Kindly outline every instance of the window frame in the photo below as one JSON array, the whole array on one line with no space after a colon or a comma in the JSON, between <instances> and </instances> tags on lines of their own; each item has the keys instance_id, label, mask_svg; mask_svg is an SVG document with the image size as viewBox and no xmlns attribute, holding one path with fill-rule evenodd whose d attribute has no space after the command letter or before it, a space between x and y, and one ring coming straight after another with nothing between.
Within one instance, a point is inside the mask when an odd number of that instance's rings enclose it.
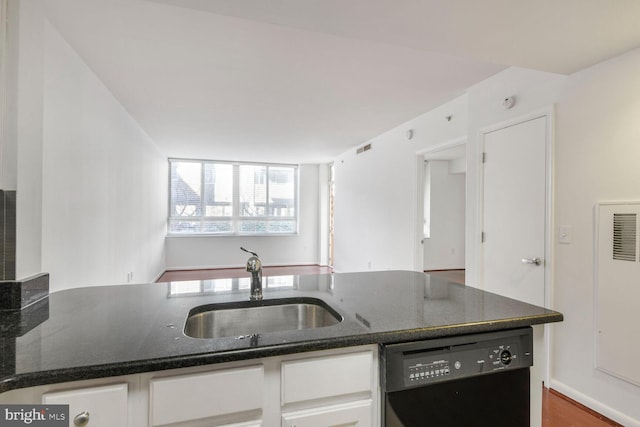
<instances>
[{"instance_id":1,"label":"window frame","mask_svg":"<svg viewBox=\"0 0 640 427\"><path fill-rule=\"evenodd\" d=\"M248 236L255 237L266 236L270 237L281 236L291 236L299 234L300 220L300 164L269 163L242 161L230 161L178 158L168 158L168 204L167 237L211 237ZM250 216L242 216L240 211L241 207L240 194L240 166L265 166L266 198L265 212L268 212L269 198L269 188L271 184L269 178L269 168L273 167L280 168L293 168L294 188L293 192L295 216L276 216L272 215ZM201 215L192 217L184 216L172 216L172 166L173 162L189 162L201 164L200 177L200 207ZM219 164L232 166L232 216L206 216L205 181L205 164ZM294 232L275 232L267 230L258 232L254 231L240 231L241 222L248 220L253 221L263 221L267 223L274 220L285 221L295 221ZM171 224L172 220L196 221L200 223L200 231L192 232L171 231ZM204 221L231 221L232 231L228 232L207 232L202 230Z\"/></svg>"}]
</instances>

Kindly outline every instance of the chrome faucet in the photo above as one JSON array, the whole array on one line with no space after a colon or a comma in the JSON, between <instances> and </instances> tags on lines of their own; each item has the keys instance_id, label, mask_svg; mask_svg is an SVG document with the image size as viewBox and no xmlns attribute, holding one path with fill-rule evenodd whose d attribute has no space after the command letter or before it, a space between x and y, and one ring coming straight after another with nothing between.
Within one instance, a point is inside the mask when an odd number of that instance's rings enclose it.
<instances>
[{"instance_id":1,"label":"chrome faucet","mask_svg":"<svg viewBox=\"0 0 640 427\"><path fill-rule=\"evenodd\" d=\"M241 250L248 253L252 255L247 261L246 266L246 270L251 273L251 281L250 300L263 300L262 287L262 265L257 253L246 249L244 247L240 247Z\"/></svg>"}]
</instances>

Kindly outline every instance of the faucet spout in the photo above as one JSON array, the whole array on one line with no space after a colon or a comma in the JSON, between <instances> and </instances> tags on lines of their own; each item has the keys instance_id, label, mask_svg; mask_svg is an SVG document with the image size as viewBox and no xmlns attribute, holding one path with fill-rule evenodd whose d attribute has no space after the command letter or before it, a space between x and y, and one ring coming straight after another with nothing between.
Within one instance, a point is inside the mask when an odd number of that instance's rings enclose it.
<instances>
[{"instance_id":1,"label":"faucet spout","mask_svg":"<svg viewBox=\"0 0 640 427\"><path fill-rule=\"evenodd\" d=\"M251 281L250 300L259 300L263 299L262 288L262 265L257 253L253 252L242 247L240 249L252 255L247 261L246 265L246 269L251 275Z\"/></svg>"}]
</instances>

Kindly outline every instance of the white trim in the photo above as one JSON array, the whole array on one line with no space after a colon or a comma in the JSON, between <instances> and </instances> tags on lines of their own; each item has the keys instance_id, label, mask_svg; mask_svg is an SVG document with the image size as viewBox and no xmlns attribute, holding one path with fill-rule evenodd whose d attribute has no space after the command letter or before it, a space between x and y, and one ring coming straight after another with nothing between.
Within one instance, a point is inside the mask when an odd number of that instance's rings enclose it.
<instances>
[{"instance_id":1,"label":"white trim","mask_svg":"<svg viewBox=\"0 0 640 427\"><path fill-rule=\"evenodd\" d=\"M605 404L584 394L560 381L552 379L550 383L546 383L550 389L551 388L576 401L601 414L627 427L640 427L640 420L636 419L624 414Z\"/></svg>"},{"instance_id":2,"label":"white trim","mask_svg":"<svg viewBox=\"0 0 640 427\"><path fill-rule=\"evenodd\" d=\"M544 301L545 307L552 307L552 285L554 265L553 260L553 229L554 225L553 216L553 183L554 135L554 105L544 108L479 129L478 134L478 141L476 145L478 164L476 175L477 181L476 220L476 229L479 235L475 242L478 249L476 255L477 268L475 281L480 289L485 289L484 276L484 249L480 237L484 227L484 169L482 165L482 154L484 150L486 134L544 117L546 121L545 175L546 179L545 185L546 193L545 210L544 277ZM548 382L550 379L551 341L551 327L547 323L544 327L544 336L543 381Z\"/></svg>"},{"instance_id":3,"label":"white trim","mask_svg":"<svg viewBox=\"0 0 640 427\"><path fill-rule=\"evenodd\" d=\"M414 270L420 272L424 270L424 246L423 242L424 238L424 228L423 224L424 220L424 157L420 154L416 154L414 164L414 175L415 191L412 205L412 209L414 213L414 257L413 264Z\"/></svg>"},{"instance_id":4,"label":"white trim","mask_svg":"<svg viewBox=\"0 0 640 427\"><path fill-rule=\"evenodd\" d=\"M441 151L444 151L448 149L467 144L467 140L468 140L467 136L464 136L436 144L426 148L420 150L415 153L418 155L423 155L429 153L433 153Z\"/></svg>"}]
</instances>

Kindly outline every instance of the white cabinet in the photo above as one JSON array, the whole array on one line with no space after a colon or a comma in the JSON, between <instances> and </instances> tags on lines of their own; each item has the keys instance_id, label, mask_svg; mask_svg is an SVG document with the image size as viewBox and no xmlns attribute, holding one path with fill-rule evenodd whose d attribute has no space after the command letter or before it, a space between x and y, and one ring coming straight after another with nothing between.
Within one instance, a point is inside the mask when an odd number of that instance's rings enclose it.
<instances>
[{"instance_id":1,"label":"white cabinet","mask_svg":"<svg viewBox=\"0 0 640 427\"><path fill-rule=\"evenodd\" d=\"M89 415L88 427L271 427L280 425L300 427L327 426L375 427L380 425L377 345L361 346L285 355L114 377L47 385L15 390L0 395L0 403L70 404L70 427L74 427L73 417L86 411Z\"/></svg>"},{"instance_id":2,"label":"white cabinet","mask_svg":"<svg viewBox=\"0 0 640 427\"><path fill-rule=\"evenodd\" d=\"M278 425L303 427L308 426L375 426L378 418L376 414L377 390L377 371L375 346L361 347L264 358L259 365L252 361L210 366L208 371L203 371L203 367L192 370L179 370L149 375L148 387L149 405L149 427L169 426L174 427L257 427Z\"/></svg>"},{"instance_id":3,"label":"white cabinet","mask_svg":"<svg viewBox=\"0 0 640 427\"><path fill-rule=\"evenodd\" d=\"M231 369L225 369L217 371L152 379L149 386L150 426L159 426L238 413L259 412L263 405L263 380L264 374L262 365Z\"/></svg>"},{"instance_id":4,"label":"white cabinet","mask_svg":"<svg viewBox=\"0 0 640 427\"><path fill-rule=\"evenodd\" d=\"M69 404L69 423L70 427L75 427L74 418L84 418L88 422L78 425L85 425L88 427L103 427L124 426L128 426L128 389L127 384L114 384L105 386L91 387L61 391L50 392L42 395L42 404Z\"/></svg>"},{"instance_id":5,"label":"white cabinet","mask_svg":"<svg viewBox=\"0 0 640 427\"><path fill-rule=\"evenodd\" d=\"M286 361L282 363L281 374L282 427L317 427L338 426L343 427L354 426L365 427L377 425L377 390L377 369L373 350L353 353L333 355L299 360Z\"/></svg>"},{"instance_id":6,"label":"white cabinet","mask_svg":"<svg viewBox=\"0 0 640 427\"><path fill-rule=\"evenodd\" d=\"M282 417L282 427L368 427L373 425L372 418L373 405L371 399L367 399L348 403L326 406L304 410L286 413Z\"/></svg>"},{"instance_id":7,"label":"white cabinet","mask_svg":"<svg viewBox=\"0 0 640 427\"><path fill-rule=\"evenodd\" d=\"M373 355L371 351L357 353L283 362L282 367L282 405L299 402L364 392L371 392L372 386Z\"/></svg>"}]
</instances>

